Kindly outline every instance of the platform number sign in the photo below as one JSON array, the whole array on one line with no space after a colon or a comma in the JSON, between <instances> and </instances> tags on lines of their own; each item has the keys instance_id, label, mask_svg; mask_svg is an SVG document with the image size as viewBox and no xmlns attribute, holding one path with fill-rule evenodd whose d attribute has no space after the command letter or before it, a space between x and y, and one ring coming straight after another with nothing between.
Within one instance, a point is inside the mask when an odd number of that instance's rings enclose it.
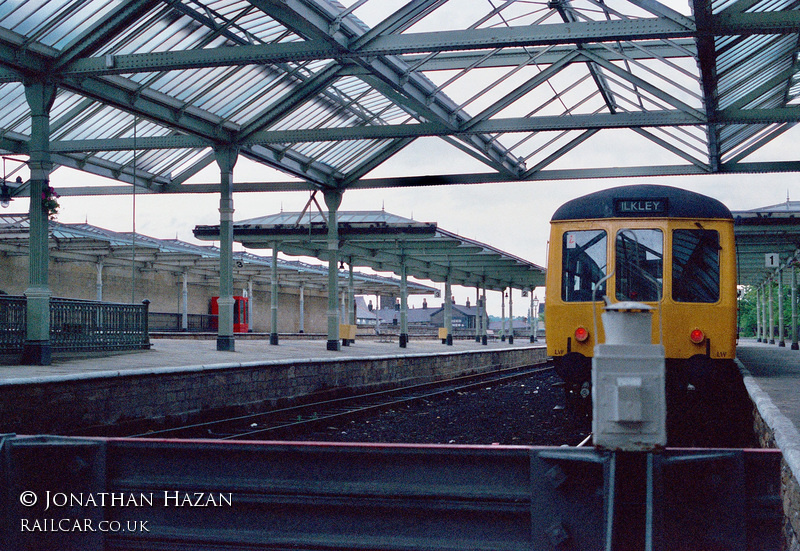
<instances>
[{"instance_id":1,"label":"platform number sign","mask_svg":"<svg viewBox=\"0 0 800 551\"><path fill-rule=\"evenodd\" d=\"M775 268L779 267L780 262L779 253L765 253L765 267L770 268Z\"/></svg>"}]
</instances>

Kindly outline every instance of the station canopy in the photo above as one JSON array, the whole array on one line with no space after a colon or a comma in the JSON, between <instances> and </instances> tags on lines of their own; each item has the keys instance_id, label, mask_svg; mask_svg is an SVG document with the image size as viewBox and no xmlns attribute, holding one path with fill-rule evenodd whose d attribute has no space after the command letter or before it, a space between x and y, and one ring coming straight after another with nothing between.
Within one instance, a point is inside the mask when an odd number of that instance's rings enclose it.
<instances>
[{"instance_id":1,"label":"station canopy","mask_svg":"<svg viewBox=\"0 0 800 551\"><path fill-rule=\"evenodd\" d=\"M86 224L66 224L50 221L50 257L60 262L83 262L112 267L130 269L132 264L138 268L179 274L184 271L194 279L213 284L219 281L219 249L212 245L200 246L175 239L159 239L140 234L113 231ZM315 291L319 294L327 290L328 268L303 262L279 259L277 267L278 282L282 288L298 288L302 285L306 291ZM10 256L29 255L29 221L26 215L0 215L0 253ZM234 269L233 279L237 284L246 285L248 280L262 284L271 283L272 258L241 251L233 253ZM397 295L401 284L398 279L355 271L354 276L355 293ZM409 283L409 293L414 294L434 295L436 288L416 283ZM338 273L343 284L347 281L348 273L342 271Z\"/></svg>"},{"instance_id":2,"label":"station canopy","mask_svg":"<svg viewBox=\"0 0 800 551\"><path fill-rule=\"evenodd\" d=\"M443 184L799 170L797 158L756 161L752 156L799 121L797 60L800 17L796 0L697 0L667 4L651 0L471 0L419 0L405 3L380 0L128 0L17 0L0 2L0 151L25 156L30 142L31 118L25 91L27 82L51 84L58 90L50 112L50 155L53 163L121 180L152 193L217 192L220 184L192 181L200 170L215 162L214 149L225 148L292 177L284 181L234 183L233 191L322 190ZM437 137L482 164L483 170L469 174L369 177L374 169L421 137ZM627 129L663 156L646 164L641 150L631 150L628 165L608 166L603 155L581 155L583 145L612 140L616 129ZM129 193L130 186L75 186L58 190L63 195ZM27 183L10 180L11 194L25 194Z\"/></svg>"},{"instance_id":3,"label":"station canopy","mask_svg":"<svg viewBox=\"0 0 800 551\"><path fill-rule=\"evenodd\" d=\"M493 247L440 228L434 223L417 221L380 211L355 211L337 214L339 239L338 258L352 264L369 267L377 271L389 271L400 274L404 266L408 276L444 282L449 274L453 284L499 290L507 288L530 289L544 285L544 268ZM249 248L275 248L284 253L328 260L327 221L321 212L285 212L238 222L233 225L234 240ZM194 231L195 237L207 240L219 239L220 226L197 226Z\"/></svg>"},{"instance_id":4,"label":"station canopy","mask_svg":"<svg viewBox=\"0 0 800 551\"><path fill-rule=\"evenodd\" d=\"M800 201L791 201L787 198L785 203L741 211L734 211L734 229L736 238L738 282L743 285L758 285L773 277L777 268L797 263L800 258Z\"/></svg>"}]
</instances>

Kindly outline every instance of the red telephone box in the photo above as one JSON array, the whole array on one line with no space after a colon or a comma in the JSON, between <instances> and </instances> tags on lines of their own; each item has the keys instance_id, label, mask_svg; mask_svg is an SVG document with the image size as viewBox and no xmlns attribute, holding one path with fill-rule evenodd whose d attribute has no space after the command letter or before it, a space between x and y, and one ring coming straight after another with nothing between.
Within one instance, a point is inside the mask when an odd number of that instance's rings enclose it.
<instances>
[{"instance_id":1,"label":"red telephone box","mask_svg":"<svg viewBox=\"0 0 800 551\"><path fill-rule=\"evenodd\" d=\"M234 321L233 326L234 333L247 333L249 329L249 321L247 318L247 306L248 298L241 296L234 296L234 310L233 317ZM218 331L218 320L219 310L218 301L219 297L215 296L211 298L210 312L213 317L211 321L212 330Z\"/></svg>"}]
</instances>

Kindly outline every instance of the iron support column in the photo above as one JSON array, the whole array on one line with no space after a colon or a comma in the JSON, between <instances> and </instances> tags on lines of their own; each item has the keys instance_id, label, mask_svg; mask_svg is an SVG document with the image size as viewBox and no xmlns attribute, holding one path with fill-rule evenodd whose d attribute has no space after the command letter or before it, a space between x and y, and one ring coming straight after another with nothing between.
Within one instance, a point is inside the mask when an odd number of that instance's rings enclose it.
<instances>
[{"instance_id":1,"label":"iron support column","mask_svg":"<svg viewBox=\"0 0 800 551\"><path fill-rule=\"evenodd\" d=\"M508 340L509 344L513 344L514 340L513 315L513 288L509 287L509 331Z\"/></svg>"},{"instance_id":2,"label":"iron support column","mask_svg":"<svg viewBox=\"0 0 800 551\"><path fill-rule=\"evenodd\" d=\"M347 297L347 288L343 287L341 290L340 300L339 319L339 323L343 325L347 323L348 314ZM341 346L349 346L350 342L348 338L341 338Z\"/></svg>"},{"instance_id":3,"label":"iron support column","mask_svg":"<svg viewBox=\"0 0 800 551\"><path fill-rule=\"evenodd\" d=\"M103 274L104 262L100 261L96 263L96 273L97 271L96 280L96 300L100 303L103 299Z\"/></svg>"},{"instance_id":4,"label":"iron support column","mask_svg":"<svg viewBox=\"0 0 800 551\"><path fill-rule=\"evenodd\" d=\"M500 289L500 339L502 342L506 342L506 289Z\"/></svg>"},{"instance_id":5,"label":"iron support column","mask_svg":"<svg viewBox=\"0 0 800 551\"><path fill-rule=\"evenodd\" d=\"M475 341L480 344L481 340L481 323L480 300L480 287L476 285L476 297L475 306L476 310L475 323Z\"/></svg>"},{"instance_id":6,"label":"iron support column","mask_svg":"<svg viewBox=\"0 0 800 551\"><path fill-rule=\"evenodd\" d=\"M452 287L450 270L446 275L445 286L444 315L444 326L446 330L446 335L445 344L451 346L453 345L452 313Z\"/></svg>"},{"instance_id":7,"label":"iron support column","mask_svg":"<svg viewBox=\"0 0 800 551\"><path fill-rule=\"evenodd\" d=\"M529 317L530 333L530 343L536 342L534 327L534 288L531 288L530 295Z\"/></svg>"},{"instance_id":8,"label":"iron support column","mask_svg":"<svg viewBox=\"0 0 800 551\"><path fill-rule=\"evenodd\" d=\"M25 292L27 315L26 339L23 350L22 363L29 365L47 365L51 364L50 319L49 254L48 246L49 231L49 213L43 202L43 196L49 189L49 175L52 169L49 150L50 129L49 122L49 113L56 95L56 87L52 85L36 82L25 85L25 96L31 111L31 135L29 143L30 193L29 222L29 285Z\"/></svg>"},{"instance_id":9,"label":"iron support column","mask_svg":"<svg viewBox=\"0 0 800 551\"><path fill-rule=\"evenodd\" d=\"M781 347L785 347L784 313L783 304L783 268L779 268L777 271L778 281L778 314L779 336L779 341L778 345Z\"/></svg>"},{"instance_id":10,"label":"iron support column","mask_svg":"<svg viewBox=\"0 0 800 551\"><path fill-rule=\"evenodd\" d=\"M762 308L762 342L767 343L768 341L768 328L769 319L768 321L767 302L767 288L766 286L768 282L762 284L761 302Z\"/></svg>"},{"instance_id":11,"label":"iron support column","mask_svg":"<svg viewBox=\"0 0 800 551\"><path fill-rule=\"evenodd\" d=\"M506 337L506 328L505 305L505 296L506 290L504 287L501 291L501 326L500 330L501 336L501 341L505 343Z\"/></svg>"},{"instance_id":12,"label":"iron support column","mask_svg":"<svg viewBox=\"0 0 800 551\"><path fill-rule=\"evenodd\" d=\"M484 281L482 292L482 299L480 308L481 308L483 322L481 340L482 345L488 345L488 331L489 321L487 308L486 301L486 285Z\"/></svg>"},{"instance_id":13,"label":"iron support column","mask_svg":"<svg viewBox=\"0 0 800 551\"><path fill-rule=\"evenodd\" d=\"M249 276L248 280L247 297L247 318L248 332L253 332L253 310L254 306L253 285L253 278Z\"/></svg>"},{"instance_id":14,"label":"iron support column","mask_svg":"<svg viewBox=\"0 0 800 551\"><path fill-rule=\"evenodd\" d=\"M277 243L272 243L271 286L271 322L270 345L278 345L278 272L277 268L278 264L278 248Z\"/></svg>"},{"instance_id":15,"label":"iron support column","mask_svg":"<svg viewBox=\"0 0 800 551\"><path fill-rule=\"evenodd\" d=\"M234 323L233 272L233 212L234 214L232 191L233 169L237 160L238 150L232 147L221 147L215 149L216 160L220 168L220 264L220 277L218 307L218 326L217 351L235 351L235 346L233 327Z\"/></svg>"},{"instance_id":16,"label":"iron support column","mask_svg":"<svg viewBox=\"0 0 800 551\"><path fill-rule=\"evenodd\" d=\"M181 305L181 327L182 331L188 331L188 271L184 270L182 273L182 282Z\"/></svg>"},{"instance_id":17,"label":"iron support column","mask_svg":"<svg viewBox=\"0 0 800 551\"><path fill-rule=\"evenodd\" d=\"M755 301L756 319L756 332L757 342L761 342L761 338L762 324L761 315L760 292L760 287L756 287L755 291L756 293Z\"/></svg>"},{"instance_id":18,"label":"iron support column","mask_svg":"<svg viewBox=\"0 0 800 551\"><path fill-rule=\"evenodd\" d=\"M791 349L796 350L800 349L800 345L798 343L798 323L797 300L797 275L796 266L793 259L791 267L791 291L790 295L791 299L791 338L792 340Z\"/></svg>"},{"instance_id":19,"label":"iron support column","mask_svg":"<svg viewBox=\"0 0 800 551\"><path fill-rule=\"evenodd\" d=\"M408 312L408 304L407 300L408 296L407 285L407 272L405 260L405 256L401 255L401 274L400 290L401 294L400 323L400 327L399 346L404 349L407 345L408 339L408 322L407 318Z\"/></svg>"},{"instance_id":20,"label":"iron support column","mask_svg":"<svg viewBox=\"0 0 800 551\"><path fill-rule=\"evenodd\" d=\"M299 290L299 333L304 333L304 286L301 282Z\"/></svg>"},{"instance_id":21,"label":"iron support column","mask_svg":"<svg viewBox=\"0 0 800 551\"><path fill-rule=\"evenodd\" d=\"M774 335L774 323L773 300L773 287L771 279L768 283L768 303L769 337L769 344L775 344Z\"/></svg>"},{"instance_id":22,"label":"iron support column","mask_svg":"<svg viewBox=\"0 0 800 551\"><path fill-rule=\"evenodd\" d=\"M327 350L336 351L340 350L339 339L338 306L338 258L339 242L337 212L342 200L342 192L337 190L324 191L325 202L328 209L328 241L327 245L328 255L328 309L327 313L328 321Z\"/></svg>"},{"instance_id":23,"label":"iron support column","mask_svg":"<svg viewBox=\"0 0 800 551\"><path fill-rule=\"evenodd\" d=\"M349 324L355 326L357 323L354 283L354 271L351 257L348 262L349 266L348 281L348 302L349 320ZM355 342L354 339L350 339L351 344Z\"/></svg>"}]
</instances>

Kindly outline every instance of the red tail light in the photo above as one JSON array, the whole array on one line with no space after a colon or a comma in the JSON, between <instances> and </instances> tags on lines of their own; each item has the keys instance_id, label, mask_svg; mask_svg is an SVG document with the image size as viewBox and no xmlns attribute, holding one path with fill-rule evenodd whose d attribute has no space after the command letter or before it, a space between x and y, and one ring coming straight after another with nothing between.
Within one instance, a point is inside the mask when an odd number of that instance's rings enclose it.
<instances>
[{"instance_id":1,"label":"red tail light","mask_svg":"<svg viewBox=\"0 0 800 551\"><path fill-rule=\"evenodd\" d=\"M587 329L581 326L576 329L574 334L576 341L581 342L585 342L589 337L589 333Z\"/></svg>"},{"instance_id":2,"label":"red tail light","mask_svg":"<svg viewBox=\"0 0 800 551\"><path fill-rule=\"evenodd\" d=\"M690 339L692 343L699 344L701 343L706 339L703 331L699 329L693 329L690 334Z\"/></svg>"}]
</instances>

